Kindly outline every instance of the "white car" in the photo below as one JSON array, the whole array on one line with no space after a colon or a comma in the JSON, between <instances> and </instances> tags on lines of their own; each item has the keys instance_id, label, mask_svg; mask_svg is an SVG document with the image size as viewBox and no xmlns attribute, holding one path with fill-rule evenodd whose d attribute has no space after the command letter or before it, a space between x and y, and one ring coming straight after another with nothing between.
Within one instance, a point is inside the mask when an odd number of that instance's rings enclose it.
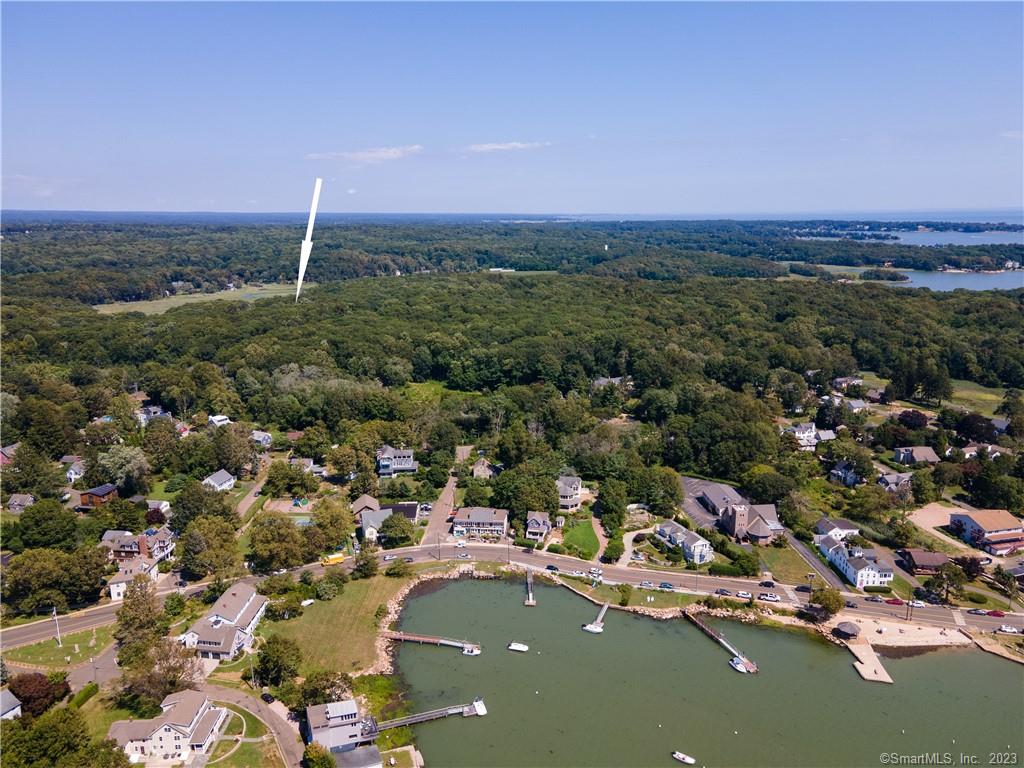
<instances>
[{"instance_id":1,"label":"white car","mask_svg":"<svg viewBox=\"0 0 1024 768\"><path fill-rule=\"evenodd\" d=\"M738 591L735 596L741 599L752 599L752 594L746 591Z\"/></svg>"},{"instance_id":2,"label":"white car","mask_svg":"<svg viewBox=\"0 0 1024 768\"><path fill-rule=\"evenodd\" d=\"M581 570L576 569L578 570L573 570L570 575L576 577L584 577L587 575Z\"/></svg>"},{"instance_id":3,"label":"white car","mask_svg":"<svg viewBox=\"0 0 1024 768\"><path fill-rule=\"evenodd\" d=\"M385 555L383 558L383 562L387 562L395 560L397 556L395 555Z\"/></svg>"},{"instance_id":4,"label":"white car","mask_svg":"<svg viewBox=\"0 0 1024 768\"><path fill-rule=\"evenodd\" d=\"M780 602L780 598L777 594L771 593L760 593L758 597L759 600L770 602Z\"/></svg>"},{"instance_id":5,"label":"white car","mask_svg":"<svg viewBox=\"0 0 1024 768\"><path fill-rule=\"evenodd\" d=\"M458 548L465 548L466 546L466 542L462 540L460 540L454 545Z\"/></svg>"},{"instance_id":6,"label":"white car","mask_svg":"<svg viewBox=\"0 0 1024 768\"><path fill-rule=\"evenodd\" d=\"M997 631L1001 633L1012 634L1020 634L1021 630L1018 628L1011 625L1007 625L1003 624L1005 625L1001 625Z\"/></svg>"},{"instance_id":7,"label":"white car","mask_svg":"<svg viewBox=\"0 0 1024 768\"><path fill-rule=\"evenodd\" d=\"M589 570L590 574L597 576L603 575L603 570L599 568L595 567L591 567Z\"/></svg>"},{"instance_id":8,"label":"white car","mask_svg":"<svg viewBox=\"0 0 1024 768\"><path fill-rule=\"evenodd\" d=\"M654 587L654 582L647 580L645 580L640 583L640 588L653 589Z\"/></svg>"},{"instance_id":9,"label":"white car","mask_svg":"<svg viewBox=\"0 0 1024 768\"><path fill-rule=\"evenodd\" d=\"M920 600L912 600L907 604L913 608L922 608L926 607L926 603Z\"/></svg>"}]
</instances>

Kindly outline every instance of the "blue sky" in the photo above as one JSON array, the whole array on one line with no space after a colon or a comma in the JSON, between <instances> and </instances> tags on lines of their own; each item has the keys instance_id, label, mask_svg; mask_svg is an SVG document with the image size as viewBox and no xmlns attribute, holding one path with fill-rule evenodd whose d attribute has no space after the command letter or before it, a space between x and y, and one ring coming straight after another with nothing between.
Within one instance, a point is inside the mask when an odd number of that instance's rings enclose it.
<instances>
[{"instance_id":1,"label":"blue sky","mask_svg":"<svg viewBox=\"0 0 1024 768\"><path fill-rule=\"evenodd\" d=\"M314 176L325 178L320 210L337 212L738 213L1017 207L1023 203L1024 56L1022 3L1000 4L418 4L7 4L2 5L3 206L7 208L111 210L293 211L307 208Z\"/></svg>"}]
</instances>

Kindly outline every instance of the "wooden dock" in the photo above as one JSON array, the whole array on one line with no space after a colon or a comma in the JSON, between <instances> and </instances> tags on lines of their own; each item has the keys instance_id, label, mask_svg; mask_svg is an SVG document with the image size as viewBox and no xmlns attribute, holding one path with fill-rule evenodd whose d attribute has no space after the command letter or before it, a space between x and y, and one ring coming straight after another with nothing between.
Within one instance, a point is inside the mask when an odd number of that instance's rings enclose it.
<instances>
[{"instance_id":1,"label":"wooden dock","mask_svg":"<svg viewBox=\"0 0 1024 768\"><path fill-rule=\"evenodd\" d=\"M444 637L424 635L386 630L381 632L382 636L390 640L402 642L413 642L417 643L458 648L468 655L478 655L481 649L479 645L468 641Z\"/></svg>"},{"instance_id":2,"label":"wooden dock","mask_svg":"<svg viewBox=\"0 0 1024 768\"><path fill-rule=\"evenodd\" d=\"M757 673L758 669L757 665L746 657L721 634L707 624L691 611L685 611L684 615L693 623L705 634L731 653L733 657L739 658L743 663L744 667L748 673Z\"/></svg>"},{"instance_id":3,"label":"wooden dock","mask_svg":"<svg viewBox=\"0 0 1024 768\"><path fill-rule=\"evenodd\" d=\"M536 606L536 602L534 594L533 581L533 570L527 570L527 596L523 604L528 607L532 607Z\"/></svg>"},{"instance_id":4,"label":"wooden dock","mask_svg":"<svg viewBox=\"0 0 1024 768\"><path fill-rule=\"evenodd\" d=\"M487 711L482 698L478 698L468 704L441 708L378 723L377 727L378 731L407 726L452 716L459 716L466 717L487 715Z\"/></svg>"}]
</instances>

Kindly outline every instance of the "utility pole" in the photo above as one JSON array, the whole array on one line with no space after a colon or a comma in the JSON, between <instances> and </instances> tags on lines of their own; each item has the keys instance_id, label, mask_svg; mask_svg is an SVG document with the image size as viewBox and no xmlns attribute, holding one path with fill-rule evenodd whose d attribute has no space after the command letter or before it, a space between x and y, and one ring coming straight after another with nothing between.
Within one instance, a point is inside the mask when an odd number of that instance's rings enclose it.
<instances>
[{"instance_id":1,"label":"utility pole","mask_svg":"<svg viewBox=\"0 0 1024 768\"><path fill-rule=\"evenodd\" d=\"M252 652L248 653L249 658L250 672L250 677L254 690L258 688L257 684L257 680L255 677L253 666L252 657Z\"/></svg>"},{"instance_id":2,"label":"utility pole","mask_svg":"<svg viewBox=\"0 0 1024 768\"><path fill-rule=\"evenodd\" d=\"M56 627L56 636L58 647L62 647L62 642L60 630L59 626L59 622L55 604L53 607L53 617Z\"/></svg>"}]
</instances>

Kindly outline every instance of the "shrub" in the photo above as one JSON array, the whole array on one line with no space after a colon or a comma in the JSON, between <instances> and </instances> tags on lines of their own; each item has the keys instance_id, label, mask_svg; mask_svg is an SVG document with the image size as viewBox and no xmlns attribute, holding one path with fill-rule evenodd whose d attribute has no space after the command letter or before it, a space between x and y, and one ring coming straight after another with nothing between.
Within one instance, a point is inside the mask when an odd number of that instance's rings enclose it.
<instances>
[{"instance_id":1,"label":"shrub","mask_svg":"<svg viewBox=\"0 0 1024 768\"><path fill-rule=\"evenodd\" d=\"M522 537L517 536L514 541L514 545L517 547L532 550L536 548L536 542L527 539Z\"/></svg>"},{"instance_id":2,"label":"shrub","mask_svg":"<svg viewBox=\"0 0 1024 768\"><path fill-rule=\"evenodd\" d=\"M887 594L892 592L892 588L888 586L879 585L877 586L870 586L864 587L864 591L870 593L878 593Z\"/></svg>"},{"instance_id":3,"label":"shrub","mask_svg":"<svg viewBox=\"0 0 1024 768\"><path fill-rule=\"evenodd\" d=\"M979 604L984 604L986 601L986 596L973 592L966 592L966 596L968 601L972 603Z\"/></svg>"},{"instance_id":4,"label":"shrub","mask_svg":"<svg viewBox=\"0 0 1024 768\"><path fill-rule=\"evenodd\" d=\"M638 545L646 541L648 537L648 533L642 532L636 534L633 539L634 545Z\"/></svg>"},{"instance_id":5,"label":"shrub","mask_svg":"<svg viewBox=\"0 0 1024 768\"><path fill-rule=\"evenodd\" d=\"M709 575L716 576L740 576L744 575L742 571L731 564L717 563L712 563L708 568Z\"/></svg>"},{"instance_id":6,"label":"shrub","mask_svg":"<svg viewBox=\"0 0 1024 768\"><path fill-rule=\"evenodd\" d=\"M620 584L617 588L620 593L619 604L621 606L628 606L633 592L633 587L628 584Z\"/></svg>"},{"instance_id":7,"label":"shrub","mask_svg":"<svg viewBox=\"0 0 1024 768\"><path fill-rule=\"evenodd\" d=\"M547 551L555 554L562 554L565 552L565 548L561 544L553 543L547 546Z\"/></svg>"},{"instance_id":8,"label":"shrub","mask_svg":"<svg viewBox=\"0 0 1024 768\"><path fill-rule=\"evenodd\" d=\"M332 580L325 579L319 581L316 587L315 593L318 600L327 601L334 599L339 593L339 586Z\"/></svg>"},{"instance_id":9,"label":"shrub","mask_svg":"<svg viewBox=\"0 0 1024 768\"><path fill-rule=\"evenodd\" d=\"M99 689L98 683L90 682L74 695L69 702L69 706L76 708L80 707L97 693Z\"/></svg>"},{"instance_id":10,"label":"shrub","mask_svg":"<svg viewBox=\"0 0 1024 768\"><path fill-rule=\"evenodd\" d=\"M165 491L169 493L180 491L190 479L186 474L176 474L165 484Z\"/></svg>"}]
</instances>

